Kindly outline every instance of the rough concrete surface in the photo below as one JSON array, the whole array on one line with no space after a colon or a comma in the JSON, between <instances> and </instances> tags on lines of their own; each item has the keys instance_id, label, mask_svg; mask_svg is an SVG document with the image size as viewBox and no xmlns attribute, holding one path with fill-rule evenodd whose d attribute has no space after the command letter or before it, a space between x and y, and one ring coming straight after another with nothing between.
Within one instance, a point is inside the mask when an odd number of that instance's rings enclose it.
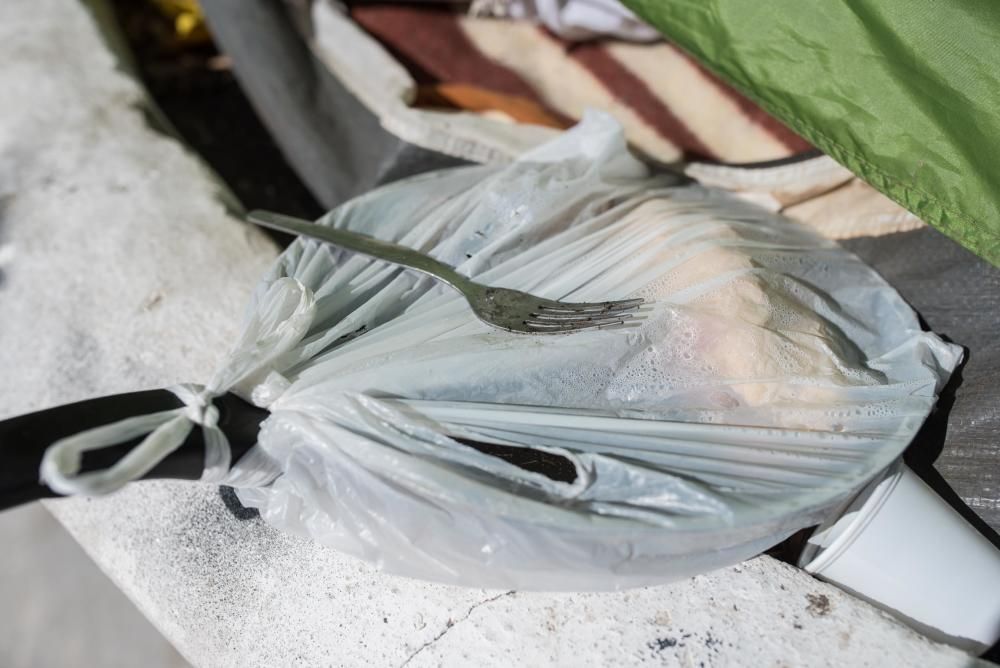
<instances>
[{"instance_id":1,"label":"rough concrete surface","mask_svg":"<svg viewBox=\"0 0 1000 668\"><path fill-rule=\"evenodd\" d=\"M107 498L62 500L48 505L97 563L192 664L202 666L477 665L873 665L962 666L974 661L962 652L929 641L858 600L768 557L668 586L611 594L527 594L452 588L387 576L349 557L268 528L259 521L234 519L212 487L183 483L139 483ZM216 186L202 166L174 141L149 129L140 110L142 91L117 70L86 10L71 0L5 0L0 5L0 83L6 102L0 105L0 355L0 417L88 396L206 379L237 330L243 302L276 250L260 235L226 214ZM23 604L7 599L2 623L17 624Z\"/></svg>"},{"instance_id":2,"label":"rough concrete surface","mask_svg":"<svg viewBox=\"0 0 1000 668\"><path fill-rule=\"evenodd\" d=\"M47 510L38 503L0 513L0 541L5 547L0 553L0 586L5 603L0 612L0 663L6 668L73 668L79 666L98 668L183 668L189 665L162 636L138 611L134 605L98 568Z\"/></svg>"},{"instance_id":3,"label":"rough concrete surface","mask_svg":"<svg viewBox=\"0 0 1000 668\"><path fill-rule=\"evenodd\" d=\"M214 490L185 483L155 482L137 484L108 499L57 501L50 506L99 563L195 666L506 666L510 665L825 666L963 666L973 662L965 653L925 639L870 606L787 565L767 557L670 585L616 593L582 594L520 593L457 588L386 575L358 560L272 529L258 520L235 520Z\"/></svg>"}]
</instances>

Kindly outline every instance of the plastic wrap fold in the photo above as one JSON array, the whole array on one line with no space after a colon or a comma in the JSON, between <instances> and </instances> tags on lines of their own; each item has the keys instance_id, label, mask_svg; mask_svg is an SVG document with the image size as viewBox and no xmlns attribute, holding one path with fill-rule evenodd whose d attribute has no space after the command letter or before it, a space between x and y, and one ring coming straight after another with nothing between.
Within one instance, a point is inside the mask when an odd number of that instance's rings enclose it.
<instances>
[{"instance_id":1,"label":"plastic wrap fold","mask_svg":"<svg viewBox=\"0 0 1000 668\"><path fill-rule=\"evenodd\" d=\"M432 173L388 186L340 206L320 222L419 248L484 283L526 290L551 298L585 301L641 296L650 301L632 325L568 335L522 335L496 330L477 320L461 296L432 279L307 239L294 242L263 281L250 311L257 319L275 303L299 303L298 293L276 299L276 288L307 294L315 309L304 336L237 389L271 410L257 445L278 474L272 483L261 487L259 471L232 471L230 482L257 474L238 494L270 523L363 558L392 572L451 583L531 589L605 589L666 581L743 560L810 524L898 457L927 415L961 350L920 329L916 316L892 288L857 258L809 230L724 194L655 174L629 155L615 121L592 114L573 130L506 167L471 167ZM476 448L475 443L497 444L562 458L575 474L559 481Z\"/></svg>"}]
</instances>

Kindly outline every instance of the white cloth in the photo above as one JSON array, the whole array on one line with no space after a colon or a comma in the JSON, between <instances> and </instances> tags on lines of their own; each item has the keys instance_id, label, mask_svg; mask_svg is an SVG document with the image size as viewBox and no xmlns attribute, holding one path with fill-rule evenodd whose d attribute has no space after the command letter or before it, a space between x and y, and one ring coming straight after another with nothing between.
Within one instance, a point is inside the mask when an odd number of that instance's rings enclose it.
<instances>
[{"instance_id":1,"label":"white cloth","mask_svg":"<svg viewBox=\"0 0 1000 668\"><path fill-rule=\"evenodd\" d=\"M472 3L471 14L476 15L488 15L519 20L531 20L539 22L564 40L579 41L608 36L633 41L655 41L663 38L658 31L644 22L617 0L483 0Z\"/></svg>"}]
</instances>

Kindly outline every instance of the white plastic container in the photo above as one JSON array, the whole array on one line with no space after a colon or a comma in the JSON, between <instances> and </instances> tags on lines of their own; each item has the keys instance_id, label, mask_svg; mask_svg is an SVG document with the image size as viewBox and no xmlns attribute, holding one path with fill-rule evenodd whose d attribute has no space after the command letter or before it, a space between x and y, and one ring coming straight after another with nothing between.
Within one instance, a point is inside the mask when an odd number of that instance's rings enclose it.
<instances>
[{"instance_id":1,"label":"white plastic container","mask_svg":"<svg viewBox=\"0 0 1000 668\"><path fill-rule=\"evenodd\" d=\"M1000 552L905 465L898 463L868 486L847 506L847 510L815 532L799 563L817 577L838 585L892 613L929 636L977 653L991 646L1000 636Z\"/></svg>"}]
</instances>

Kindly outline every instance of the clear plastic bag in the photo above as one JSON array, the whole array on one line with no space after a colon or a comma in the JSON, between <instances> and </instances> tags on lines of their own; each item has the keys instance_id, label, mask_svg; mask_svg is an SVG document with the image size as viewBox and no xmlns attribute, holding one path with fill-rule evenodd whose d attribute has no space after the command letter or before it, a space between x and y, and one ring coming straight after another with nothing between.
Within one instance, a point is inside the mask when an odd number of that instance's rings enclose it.
<instances>
[{"instance_id":1,"label":"clear plastic bag","mask_svg":"<svg viewBox=\"0 0 1000 668\"><path fill-rule=\"evenodd\" d=\"M627 152L619 126L607 116L592 113L578 126L509 166L460 168L425 175L379 189L328 213L322 223L388 239L429 253L483 283L531 291L546 297L584 301L643 296L650 301L635 324L568 335L518 335L481 324L456 292L426 277L306 239L294 242L262 283L250 311L259 322L277 304L309 303L309 330L237 387L273 413L262 428L256 456L237 465L229 480L266 521L405 575L472 586L597 590L662 582L743 560L809 525L898 457L930 411L938 389L961 357L959 349L920 329L916 316L889 285L852 255L803 227L721 193L650 172ZM478 450L470 441L525 448L563 458L576 470L573 481L555 480ZM262 454L275 472L273 483L260 485Z\"/></svg>"}]
</instances>

